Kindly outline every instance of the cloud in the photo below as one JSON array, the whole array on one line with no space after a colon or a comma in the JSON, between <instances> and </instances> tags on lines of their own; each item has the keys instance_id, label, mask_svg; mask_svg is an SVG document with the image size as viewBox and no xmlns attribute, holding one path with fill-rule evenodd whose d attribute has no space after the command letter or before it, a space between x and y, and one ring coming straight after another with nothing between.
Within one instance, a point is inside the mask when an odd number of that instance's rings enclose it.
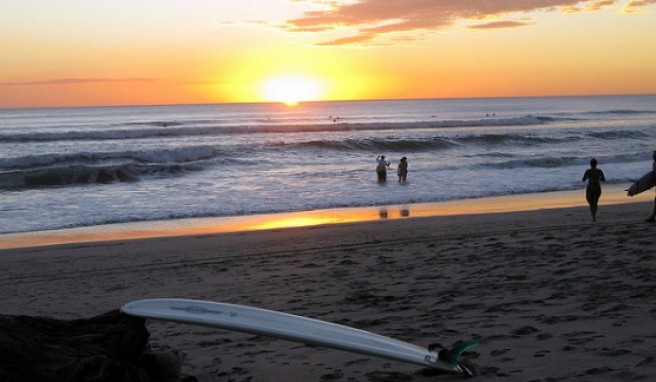
<instances>
[{"instance_id":1,"label":"cloud","mask_svg":"<svg viewBox=\"0 0 656 382\"><path fill-rule=\"evenodd\" d=\"M642 8L652 5L656 4L656 0L630 0L626 5L624 8L624 13L643 13L644 11Z\"/></svg>"},{"instance_id":2,"label":"cloud","mask_svg":"<svg viewBox=\"0 0 656 382\"><path fill-rule=\"evenodd\" d=\"M563 13L578 13L593 12L598 11L602 9L610 7L615 6L616 0L593 0L585 2L573 6L563 7Z\"/></svg>"},{"instance_id":3,"label":"cloud","mask_svg":"<svg viewBox=\"0 0 656 382\"><path fill-rule=\"evenodd\" d=\"M486 23L475 25L468 27L471 29L500 29L520 27L525 26L531 24L523 21L494 21Z\"/></svg>"},{"instance_id":4,"label":"cloud","mask_svg":"<svg viewBox=\"0 0 656 382\"><path fill-rule=\"evenodd\" d=\"M65 78L61 79L56 79L32 81L10 82L0 83L0 86L39 86L62 85L71 85L95 83L107 83L130 82L150 82L154 81L153 79L141 78L112 79L112 78Z\"/></svg>"},{"instance_id":5,"label":"cloud","mask_svg":"<svg viewBox=\"0 0 656 382\"><path fill-rule=\"evenodd\" d=\"M421 31L433 31L450 27L461 21L476 21L494 19L495 21L472 26L476 29L486 29L519 27L532 24L527 22L502 20L504 16L540 11L589 12L616 5L619 0L525 0L519 1L497 0L368 0L351 1L316 1L312 3L322 6L322 10L309 11L299 18L288 20L284 27L287 31L302 32L328 32L342 34L350 32L349 36L334 38L319 45L332 45L375 44L377 40L394 34L413 33ZM653 4L656 0L631 0L626 7Z\"/></svg>"}]
</instances>

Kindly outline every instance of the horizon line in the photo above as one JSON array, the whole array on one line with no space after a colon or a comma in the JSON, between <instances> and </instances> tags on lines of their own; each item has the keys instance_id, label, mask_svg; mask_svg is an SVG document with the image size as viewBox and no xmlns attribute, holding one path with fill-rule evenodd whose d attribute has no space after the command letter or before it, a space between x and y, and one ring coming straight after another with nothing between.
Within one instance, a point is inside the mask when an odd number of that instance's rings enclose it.
<instances>
[{"instance_id":1,"label":"horizon line","mask_svg":"<svg viewBox=\"0 0 656 382\"><path fill-rule=\"evenodd\" d=\"M269 101L246 101L224 102L179 103L145 104L114 104L82 105L39 106L11 107L0 106L0 110L25 110L48 109L71 109L94 108L148 107L194 106L229 105L281 105L292 108L306 104L329 103L356 102L408 101L434 100L499 99L540 98L574 98L597 97L620 97L643 96L656 96L656 93L601 93L599 94L565 94L543 95L505 96L485 96L441 97L394 98L373 98L351 99L336 99L316 100L300 101L297 105L291 106L286 106L283 102Z\"/></svg>"}]
</instances>

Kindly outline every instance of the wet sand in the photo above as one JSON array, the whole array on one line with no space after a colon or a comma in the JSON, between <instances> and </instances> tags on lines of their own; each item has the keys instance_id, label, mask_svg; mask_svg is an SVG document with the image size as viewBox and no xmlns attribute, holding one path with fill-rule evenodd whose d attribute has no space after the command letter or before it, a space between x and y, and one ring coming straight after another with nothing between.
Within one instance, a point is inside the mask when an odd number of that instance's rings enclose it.
<instances>
[{"instance_id":1,"label":"wet sand","mask_svg":"<svg viewBox=\"0 0 656 382\"><path fill-rule=\"evenodd\" d=\"M502 196L449 201L443 202L331 209L245 216L179 219L175 220L135 222L26 233L0 234L0 250L13 248L76 243L207 234L267 230L279 228L301 227L375 221L379 220L462 215L475 215L504 212L512 212L571 207L581 206L585 205L583 191L561 191L557 192ZM624 185L605 186L601 205L620 204L651 201L652 193L645 193L633 198L627 198Z\"/></svg>"},{"instance_id":2,"label":"wet sand","mask_svg":"<svg viewBox=\"0 0 656 382\"><path fill-rule=\"evenodd\" d=\"M193 298L257 306L349 325L424 346L434 342L450 345L460 339L479 338L480 344L465 356L482 374L474 380L549 381L613 381L651 380L656 378L656 262L653 249L656 226L642 222L653 206L649 201L601 206L597 223L591 223L587 207L536 209L525 211L404 218L215 234L201 233L140 239L107 237L115 240L0 250L0 300L3 314L24 314L68 319L95 316L136 299L159 297ZM204 381L442 381L461 380L453 376L437 376L413 365L270 338L185 324L147 321L154 349L176 349L184 358L183 371Z\"/></svg>"}]
</instances>

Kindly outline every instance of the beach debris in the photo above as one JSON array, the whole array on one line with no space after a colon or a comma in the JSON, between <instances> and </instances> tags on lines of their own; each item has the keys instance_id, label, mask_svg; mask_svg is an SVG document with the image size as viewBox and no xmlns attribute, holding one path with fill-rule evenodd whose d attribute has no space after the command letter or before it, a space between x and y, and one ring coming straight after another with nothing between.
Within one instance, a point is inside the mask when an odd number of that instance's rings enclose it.
<instances>
[{"instance_id":1,"label":"beach debris","mask_svg":"<svg viewBox=\"0 0 656 382\"><path fill-rule=\"evenodd\" d=\"M154 353L148 348L149 333L146 328L143 319L122 314L116 309L101 315L86 319L68 320L20 315L0 315L0 380L4 382L45 381L51 382L68 381L121 382L189 382L196 381L196 377L185 377L180 375L180 358L164 353Z\"/></svg>"}]
</instances>

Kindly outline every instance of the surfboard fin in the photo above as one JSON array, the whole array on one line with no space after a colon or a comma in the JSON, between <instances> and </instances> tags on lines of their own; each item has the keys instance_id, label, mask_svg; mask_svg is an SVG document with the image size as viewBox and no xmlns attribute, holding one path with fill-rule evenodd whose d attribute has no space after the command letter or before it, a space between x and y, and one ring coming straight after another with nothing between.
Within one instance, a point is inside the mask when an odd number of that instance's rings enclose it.
<instances>
[{"instance_id":1,"label":"surfboard fin","mask_svg":"<svg viewBox=\"0 0 656 382\"><path fill-rule=\"evenodd\" d=\"M458 341L450 350L437 343L428 345L428 350L432 351L437 348L441 348L438 353L438 358L442 360L450 363L458 368L460 374L467 376L473 376L477 375L476 370L470 366L461 362L461 357L464 352L479 344L478 340L473 339L468 341Z\"/></svg>"},{"instance_id":2,"label":"surfboard fin","mask_svg":"<svg viewBox=\"0 0 656 382\"><path fill-rule=\"evenodd\" d=\"M478 340L473 339L468 341L460 341L455 344L448 352L451 359L452 359L456 362L460 361L461 356L465 351L479 344Z\"/></svg>"}]
</instances>

